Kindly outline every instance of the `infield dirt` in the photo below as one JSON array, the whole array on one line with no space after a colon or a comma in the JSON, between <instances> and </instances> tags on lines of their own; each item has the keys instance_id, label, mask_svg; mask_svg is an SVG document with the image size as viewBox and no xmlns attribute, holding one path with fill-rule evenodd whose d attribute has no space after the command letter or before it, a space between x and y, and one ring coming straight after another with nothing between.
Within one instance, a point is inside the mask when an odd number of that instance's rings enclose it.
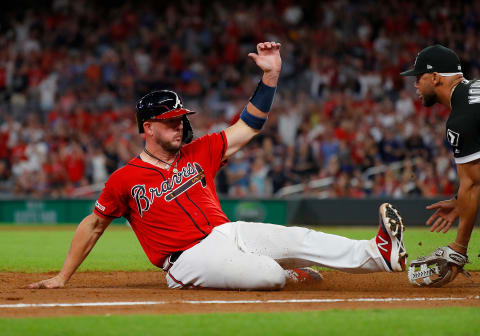
<instances>
[{"instance_id":1,"label":"infield dirt","mask_svg":"<svg viewBox=\"0 0 480 336\"><path fill-rule=\"evenodd\" d=\"M62 316L68 315L137 314L164 314L275 311L298 311L336 309L352 309L369 308L386 309L403 307L428 308L444 306L480 306L480 272L472 272L473 282L460 275L454 282L442 288L418 288L409 284L406 273L380 273L356 275L333 271L323 272L324 281L298 284L288 284L283 290L270 292L266 291L184 290L168 290L163 271L150 272L82 272L76 273L65 288L50 290L35 290L22 288L32 282L50 277L55 273L20 273L6 272L0 273L0 306L24 303L28 304L101 302L162 301L163 304L130 306L5 308L0 308L0 317ZM359 299L361 298L396 298L400 299L426 298L419 301L368 302L340 302L260 303L213 303L193 304L184 302L194 300L200 301L277 300L342 299ZM451 298L447 300L429 300L433 298Z\"/></svg>"}]
</instances>

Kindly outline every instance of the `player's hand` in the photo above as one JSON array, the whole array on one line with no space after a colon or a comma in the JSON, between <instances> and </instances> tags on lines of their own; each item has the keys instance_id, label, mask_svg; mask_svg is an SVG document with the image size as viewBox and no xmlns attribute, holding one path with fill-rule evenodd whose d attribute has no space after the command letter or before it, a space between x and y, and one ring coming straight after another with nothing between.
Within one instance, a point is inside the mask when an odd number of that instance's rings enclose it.
<instances>
[{"instance_id":1,"label":"player's hand","mask_svg":"<svg viewBox=\"0 0 480 336\"><path fill-rule=\"evenodd\" d=\"M32 289L46 289L61 288L65 286L65 280L59 275L55 276L55 277L37 282L31 284L27 286L27 288Z\"/></svg>"},{"instance_id":2,"label":"player's hand","mask_svg":"<svg viewBox=\"0 0 480 336\"><path fill-rule=\"evenodd\" d=\"M459 212L457 204L457 201L454 197L453 199L441 201L430 205L425 208L430 210L437 209L434 214L430 216L426 222L427 227L431 225L430 232L441 232L446 233L450 228L454 222L459 216Z\"/></svg>"},{"instance_id":3,"label":"player's hand","mask_svg":"<svg viewBox=\"0 0 480 336\"><path fill-rule=\"evenodd\" d=\"M257 53L249 53L248 56L253 59L256 64L266 73L270 73L278 76L280 72L282 63L279 51L282 44L274 42L265 42L257 44Z\"/></svg>"}]
</instances>

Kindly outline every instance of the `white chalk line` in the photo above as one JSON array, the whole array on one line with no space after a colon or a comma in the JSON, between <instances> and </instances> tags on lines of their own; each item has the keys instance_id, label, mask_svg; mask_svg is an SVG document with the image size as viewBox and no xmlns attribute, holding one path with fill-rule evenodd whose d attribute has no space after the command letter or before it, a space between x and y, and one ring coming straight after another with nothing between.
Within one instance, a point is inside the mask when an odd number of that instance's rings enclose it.
<instances>
[{"instance_id":1,"label":"white chalk line","mask_svg":"<svg viewBox=\"0 0 480 336\"><path fill-rule=\"evenodd\" d=\"M402 298L369 298L327 299L302 299L268 300L206 300L202 301L194 300L166 301L143 301L97 302L71 303L50 303L28 304L24 303L14 304L0 304L0 309L25 308L42 308L65 307L91 307L114 306L133 306L154 305L177 304L190 304L194 305L205 304L263 304L302 303L327 303L350 302L415 302L422 301L426 302L431 301L454 301L475 300L479 300L480 296L468 296L466 297L424 297Z\"/></svg>"}]
</instances>

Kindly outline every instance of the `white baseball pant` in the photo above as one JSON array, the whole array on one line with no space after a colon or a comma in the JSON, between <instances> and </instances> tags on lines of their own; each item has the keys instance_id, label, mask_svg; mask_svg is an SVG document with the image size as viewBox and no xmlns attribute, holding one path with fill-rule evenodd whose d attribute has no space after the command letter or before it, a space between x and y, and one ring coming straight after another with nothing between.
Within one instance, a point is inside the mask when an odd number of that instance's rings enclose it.
<instances>
[{"instance_id":1,"label":"white baseball pant","mask_svg":"<svg viewBox=\"0 0 480 336\"><path fill-rule=\"evenodd\" d=\"M210 235L194 246L184 251L168 270L166 277L169 288L195 287L229 289L254 290L270 290L281 289L285 284L288 269L311 266L322 266L351 273L364 273L386 271L382 258L376 246L374 238L370 240L356 240L299 227L286 227L278 225L238 221L224 224L214 228Z\"/></svg>"}]
</instances>

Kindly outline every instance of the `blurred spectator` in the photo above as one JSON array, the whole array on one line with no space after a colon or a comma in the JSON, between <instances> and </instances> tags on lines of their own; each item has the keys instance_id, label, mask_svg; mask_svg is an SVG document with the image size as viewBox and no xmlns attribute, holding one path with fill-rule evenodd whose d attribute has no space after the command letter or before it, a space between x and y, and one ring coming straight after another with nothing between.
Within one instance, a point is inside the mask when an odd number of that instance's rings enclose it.
<instances>
[{"instance_id":1,"label":"blurred spectator","mask_svg":"<svg viewBox=\"0 0 480 336\"><path fill-rule=\"evenodd\" d=\"M268 174L268 167L265 163L265 160L259 156L254 161L251 167L250 179L249 183L250 187L250 196L259 197L265 197L271 195L271 191L269 187Z\"/></svg>"},{"instance_id":2,"label":"blurred spectator","mask_svg":"<svg viewBox=\"0 0 480 336\"><path fill-rule=\"evenodd\" d=\"M65 147L61 154L63 163L65 167L68 180L73 186L79 186L80 182L83 178L85 174L85 169L86 165L85 160L85 156L83 151L77 143L71 143L69 146Z\"/></svg>"},{"instance_id":3,"label":"blurred spectator","mask_svg":"<svg viewBox=\"0 0 480 336\"><path fill-rule=\"evenodd\" d=\"M403 145L400 140L398 136L396 136L394 131L390 129L385 131L383 139L379 143L379 151L383 162L388 163L399 161L403 159L404 153Z\"/></svg>"},{"instance_id":4,"label":"blurred spectator","mask_svg":"<svg viewBox=\"0 0 480 336\"><path fill-rule=\"evenodd\" d=\"M130 0L120 2L113 12L108 3L89 1L48 1L28 2L33 8L16 7L3 12L0 41L0 194L42 197L73 197L81 189L93 196L93 185L99 184L142 149L143 143L137 132L134 111L135 101L150 90L169 88L179 91L186 105L200 114L191 118L196 136L220 131L236 120L260 78L258 70L246 56L262 40L282 41L283 70L274 105L262 137L254 141L217 176L220 193L238 197L275 195L283 187L300 182L307 186L305 193L315 196L344 197L392 196L396 197L450 195L456 188L451 154L442 139L448 110L441 107L425 109L418 100L410 80L397 76L421 48L433 43L454 47L462 59L465 77L480 77L480 63L475 57L480 51L480 41L476 29L480 24L480 7L476 1L465 5L441 0L438 11L432 11L430 3L394 0L386 2L369 1L299 2L230 2L214 1L206 8L201 1L177 2L160 7L152 1L137 4ZM310 180L332 177L333 183L320 191L307 187ZM438 29L437 21L446 29Z\"/></svg>"},{"instance_id":5,"label":"blurred spectator","mask_svg":"<svg viewBox=\"0 0 480 336\"><path fill-rule=\"evenodd\" d=\"M249 184L250 166L248 159L245 154L245 152L241 150L236 153L229 161L227 168L226 166L229 188L229 195L235 197L244 197L248 195Z\"/></svg>"},{"instance_id":6,"label":"blurred spectator","mask_svg":"<svg viewBox=\"0 0 480 336\"><path fill-rule=\"evenodd\" d=\"M91 181L94 184L101 183L107 180L108 176L107 165L107 158L99 146L90 146L89 148L87 163L89 165L88 170L90 171Z\"/></svg>"}]
</instances>

